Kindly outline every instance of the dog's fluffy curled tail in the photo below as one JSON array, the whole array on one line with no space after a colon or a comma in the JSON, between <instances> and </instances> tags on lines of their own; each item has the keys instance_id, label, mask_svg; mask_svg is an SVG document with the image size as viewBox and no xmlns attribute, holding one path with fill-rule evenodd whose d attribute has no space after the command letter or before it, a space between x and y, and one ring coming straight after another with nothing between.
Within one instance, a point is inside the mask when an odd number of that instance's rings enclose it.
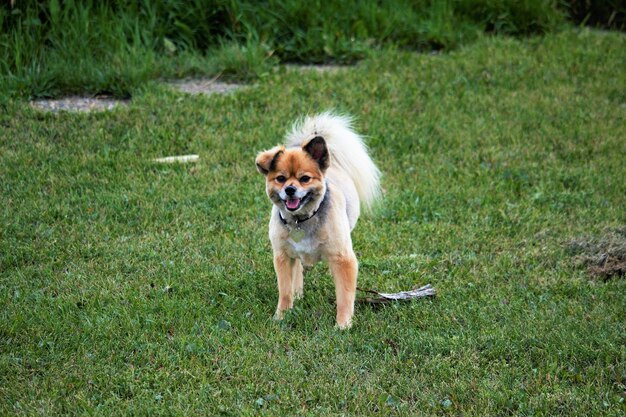
<instances>
[{"instance_id":1,"label":"dog's fluffy curled tail","mask_svg":"<svg viewBox=\"0 0 626 417\"><path fill-rule=\"evenodd\" d=\"M287 147L300 146L316 136L321 136L325 140L330 153L331 165L342 170L347 173L354 183L358 193L361 204L365 209L369 210L380 195L380 172L368 154L367 148L362 138L352 130L352 119L348 116L332 114L330 111L311 117L306 117L303 121L295 123L292 130L286 137Z\"/></svg>"}]
</instances>

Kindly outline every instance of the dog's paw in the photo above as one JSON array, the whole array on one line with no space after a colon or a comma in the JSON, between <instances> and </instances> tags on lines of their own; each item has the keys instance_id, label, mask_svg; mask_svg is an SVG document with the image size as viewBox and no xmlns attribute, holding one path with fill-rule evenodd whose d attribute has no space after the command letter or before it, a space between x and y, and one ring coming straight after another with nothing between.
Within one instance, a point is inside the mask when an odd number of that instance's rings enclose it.
<instances>
[{"instance_id":1,"label":"dog's paw","mask_svg":"<svg viewBox=\"0 0 626 417\"><path fill-rule=\"evenodd\" d=\"M303 298L303 289L301 288L299 289L294 289L294 299L298 300Z\"/></svg>"},{"instance_id":2,"label":"dog's paw","mask_svg":"<svg viewBox=\"0 0 626 417\"><path fill-rule=\"evenodd\" d=\"M351 328L352 326L352 321L350 320L348 321L343 323L337 322L335 325L335 329L343 331L343 330L347 330Z\"/></svg>"},{"instance_id":3,"label":"dog's paw","mask_svg":"<svg viewBox=\"0 0 626 417\"><path fill-rule=\"evenodd\" d=\"M284 320L283 319L285 314L285 310L276 310L276 311L273 316L273 320L278 321Z\"/></svg>"}]
</instances>

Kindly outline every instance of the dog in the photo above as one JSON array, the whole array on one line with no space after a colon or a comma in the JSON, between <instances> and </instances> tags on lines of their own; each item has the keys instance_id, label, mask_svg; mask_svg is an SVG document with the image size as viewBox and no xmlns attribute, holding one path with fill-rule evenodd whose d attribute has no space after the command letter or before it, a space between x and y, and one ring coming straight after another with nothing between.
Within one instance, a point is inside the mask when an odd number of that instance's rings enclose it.
<instances>
[{"instance_id":1,"label":"dog","mask_svg":"<svg viewBox=\"0 0 626 417\"><path fill-rule=\"evenodd\" d=\"M364 141L352 128L351 117L326 112L295 123L290 133L286 137L286 143L260 153L256 157L256 169L265 176L267 195L273 204L269 226L269 235L273 251L273 261L277 279L279 297L274 319L283 320L285 311L293 307L293 300L303 297L303 266L311 266L321 260L328 262L335 283L336 303L336 327L343 329L351 328L357 283L358 263L352 246L351 233L363 209L369 211L380 195L380 172L370 157Z\"/></svg>"}]
</instances>

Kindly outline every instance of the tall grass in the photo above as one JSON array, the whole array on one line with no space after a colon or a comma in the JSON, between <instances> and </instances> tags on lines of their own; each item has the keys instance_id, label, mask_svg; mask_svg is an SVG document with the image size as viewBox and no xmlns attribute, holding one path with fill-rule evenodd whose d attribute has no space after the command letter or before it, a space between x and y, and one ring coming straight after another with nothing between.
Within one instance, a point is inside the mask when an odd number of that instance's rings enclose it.
<instances>
[{"instance_id":1,"label":"tall grass","mask_svg":"<svg viewBox=\"0 0 626 417\"><path fill-rule=\"evenodd\" d=\"M45 5L29 2L18 6L9 13L5 10L2 17L3 33L0 42L0 67L4 80L9 86L25 95L51 95L63 92L75 92L83 90L120 95L127 94L130 87L140 80L156 75L152 70L155 60L155 39L138 16L116 13L115 9L101 3L88 1L74 4L70 1L61 7L58 1L52 0Z\"/></svg>"},{"instance_id":2,"label":"tall grass","mask_svg":"<svg viewBox=\"0 0 626 417\"><path fill-rule=\"evenodd\" d=\"M132 2L117 0L38 0L26 0L0 5L0 95L45 96L76 92L107 93L119 96L129 95L134 88L150 78L180 76L196 73L221 74L242 79L256 78L266 73L277 60L307 63L351 63L361 58L372 48L389 45L416 50L449 49L473 40L482 32L500 33L517 36L542 33L555 29L564 22L564 14L557 0L392 0L376 3L369 0L321 1L268 0L262 1L238 0L143 0Z\"/></svg>"}]
</instances>

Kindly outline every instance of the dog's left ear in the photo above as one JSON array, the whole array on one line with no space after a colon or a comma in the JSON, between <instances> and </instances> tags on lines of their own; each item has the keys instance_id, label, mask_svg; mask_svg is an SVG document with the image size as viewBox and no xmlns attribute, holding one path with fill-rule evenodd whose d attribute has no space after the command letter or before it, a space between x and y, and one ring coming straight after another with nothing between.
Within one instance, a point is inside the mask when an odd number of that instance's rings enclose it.
<instances>
[{"instance_id":1,"label":"dog's left ear","mask_svg":"<svg viewBox=\"0 0 626 417\"><path fill-rule=\"evenodd\" d=\"M323 173L328 167L330 162L329 154L325 140L320 136L316 136L303 147L304 151L308 153L318 164Z\"/></svg>"},{"instance_id":2,"label":"dog's left ear","mask_svg":"<svg viewBox=\"0 0 626 417\"><path fill-rule=\"evenodd\" d=\"M265 151L258 154L256 160L256 165L257 169L261 174L266 175L275 168L276 163L284 150L284 146L277 146L269 150Z\"/></svg>"}]
</instances>

